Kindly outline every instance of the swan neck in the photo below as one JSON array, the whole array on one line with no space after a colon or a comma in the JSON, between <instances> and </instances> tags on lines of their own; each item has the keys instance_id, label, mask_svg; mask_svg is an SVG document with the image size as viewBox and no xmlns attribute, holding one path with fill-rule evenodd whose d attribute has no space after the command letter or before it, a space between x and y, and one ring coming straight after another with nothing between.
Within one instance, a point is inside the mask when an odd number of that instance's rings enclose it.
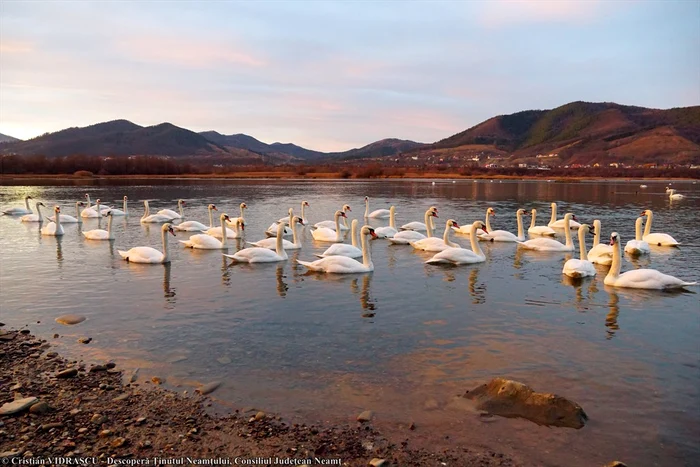
<instances>
[{"instance_id":1,"label":"swan neck","mask_svg":"<svg viewBox=\"0 0 700 467\"><path fill-rule=\"evenodd\" d=\"M31 211L29 204L29 198L27 197L25 197L25 206L27 211Z\"/></svg>"},{"instance_id":2,"label":"swan neck","mask_svg":"<svg viewBox=\"0 0 700 467\"><path fill-rule=\"evenodd\" d=\"M587 260L587 252L585 242L585 230L580 228L578 232L578 236L580 252L580 259L583 260Z\"/></svg>"},{"instance_id":3,"label":"swan neck","mask_svg":"<svg viewBox=\"0 0 700 467\"><path fill-rule=\"evenodd\" d=\"M163 254L164 254L162 262L165 263L169 262L168 241L167 234L167 230L163 229L161 229L162 242L163 248Z\"/></svg>"},{"instance_id":4,"label":"swan neck","mask_svg":"<svg viewBox=\"0 0 700 467\"><path fill-rule=\"evenodd\" d=\"M208 207L209 217L209 227L212 228L213 226L213 209L210 207Z\"/></svg>"},{"instance_id":5,"label":"swan neck","mask_svg":"<svg viewBox=\"0 0 700 467\"><path fill-rule=\"evenodd\" d=\"M643 218L639 217L635 222L635 240L638 241L642 241L642 228Z\"/></svg>"},{"instance_id":6,"label":"swan neck","mask_svg":"<svg viewBox=\"0 0 700 467\"><path fill-rule=\"evenodd\" d=\"M283 248L283 241L282 243L283 237L282 239L285 228L285 224L281 222L278 226L276 238L276 252L278 256L285 257L285 252Z\"/></svg>"},{"instance_id":7,"label":"swan neck","mask_svg":"<svg viewBox=\"0 0 700 467\"><path fill-rule=\"evenodd\" d=\"M522 219L522 214L519 212L516 213L517 227L517 234L518 238L524 238L524 233Z\"/></svg>"},{"instance_id":8,"label":"swan neck","mask_svg":"<svg viewBox=\"0 0 700 467\"><path fill-rule=\"evenodd\" d=\"M647 211L647 219L645 224L644 235L645 236L649 235L651 231L652 224L653 218L653 214L651 210Z\"/></svg>"},{"instance_id":9,"label":"swan neck","mask_svg":"<svg viewBox=\"0 0 700 467\"><path fill-rule=\"evenodd\" d=\"M123 210L125 215L129 214L128 213L127 206L127 201L126 197L123 201Z\"/></svg>"},{"instance_id":10,"label":"swan neck","mask_svg":"<svg viewBox=\"0 0 700 467\"><path fill-rule=\"evenodd\" d=\"M367 235L361 235L361 241L363 261L363 265L368 268L372 267L370 250L368 242Z\"/></svg>"},{"instance_id":11,"label":"swan neck","mask_svg":"<svg viewBox=\"0 0 700 467\"><path fill-rule=\"evenodd\" d=\"M593 247L597 246L600 242L601 232L601 223L598 221L594 221L594 225L595 233L593 243Z\"/></svg>"},{"instance_id":12,"label":"swan neck","mask_svg":"<svg viewBox=\"0 0 700 467\"><path fill-rule=\"evenodd\" d=\"M42 222L42 216L40 208L40 204L38 203L37 202L36 207L37 213L39 221L40 222Z\"/></svg>"},{"instance_id":13,"label":"swan neck","mask_svg":"<svg viewBox=\"0 0 700 467\"><path fill-rule=\"evenodd\" d=\"M483 252L477 239L477 228L476 224L472 224L470 231L470 244L473 252L480 256L484 256Z\"/></svg>"},{"instance_id":14,"label":"swan neck","mask_svg":"<svg viewBox=\"0 0 700 467\"><path fill-rule=\"evenodd\" d=\"M551 208L551 215L550 224L553 224L555 221L556 223L557 212L557 208L556 203L552 203Z\"/></svg>"},{"instance_id":15,"label":"swan neck","mask_svg":"<svg viewBox=\"0 0 700 467\"><path fill-rule=\"evenodd\" d=\"M449 237L451 226L449 221L447 221L445 228L445 230L443 236L443 240L445 244L451 246L451 243Z\"/></svg>"},{"instance_id":16,"label":"swan neck","mask_svg":"<svg viewBox=\"0 0 700 467\"><path fill-rule=\"evenodd\" d=\"M609 277L615 279L619 276L621 267L621 244L618 239L613 246L613 257L611 267L606 277L606 279Z\"/></svg>"},{"instance_id":17,"label":"swan neck","mask_svg":"<svg viewBox=\"0 0 700 467\"><path fill-rule=\"evenodd\" d=\"M336 241L339 242L341 241L341 237L340 222L340 216L338 215L335 216L336 234Z\"/></svg>"},{"instance_id":18,"label":"swan neck","mask_svg":"<svg viewBox=\"0 0 700 467\"><path fill-rule=\"evenodd\" d=\"M431 211L429 209L425 214L424 218L424 222L426 226L426 230L427 236L428 238L433 236L433 232Z\"/></svg>"},{"instance_id":19,"label":"swan neck","mask_svg":"<svg viewBox=\"0 0 700 467\"><path fill-rule=\"evenodd\" d=\"M220 219L221 224L222 240L221 239L222 247L225 247L227 243L227 230L225 218L222 215Z\"/></svg>"},{"instance_id":20,"label":"swan neck","mask_svg":"<svg viewBox=\"0 0 700 467\"><path fill-rule=\"evenodd\" d=\"M150 213L150 209L149 206L148 201L144 201L144 208L145 210L143 215L141 219L143 220L144 219L148 217ZM88 203L89 205L89 201L88 199Z\"/></svg>"},{"instance_id":21,"label":"swan neck","mask_svg":"<svg viewBox=\"0 0 700 467\"><path fill-rule=\"evenodd\" d=\"M570 229L570 220L567 216L565 219L565 232L566 246L568 247L572 247L573 245Z\"/></svg>"},{"instance_id":22,"label":"swan neck","mask_svg":"<svg viewBox=\"0 0 700 467\"><path fill-rule=\"evenodd\" d=\"M395 211L392 207L392 209L390 209L390 227L395 230L396 230L395 223Z\"/></svg>"},{"instance_id":23,"label":"swan neck","mask_svg":"<svg viewBox=\"0 0 700 467\"><path fill-rule=\"evenodd\" d=\"M305 204L303 201L301 204L301 218L305 223Z\"/></svg>"},{"instance_id":24,"label":"swan neck","mask_svg":"<svg viewBox=\"0 0 700 467\"><path fill-rule=\"evenodd\" d=\"M244 219L244 213L245 209L241 204L240 209L240 215L241 219ZM302 210L303 212L303 208L302 206Z\"/></svg>"},{"instance_id":25,"label":"swan neck","mask_svg":"<svg viewBox=\"0 0 700 467\"><path fill-rule=\"evenodd\" d=\"M295 246L300 246L299 240L298 238L297 227L298 227L297 223L293 223L291 226L293 238L293 242ZM302 209L303 211L303 206Z\"/></svg>"},{"instance_id":26,"label":"swan neck","mask_svg":"<svg viewBox=\"0 0 700 467\"><path fill-rule=\"evenodd\" d=\"M78 221L78 223L82 223L82 218L80 214L80 208L79 203L81 202L76 202L76 217Z\"/></svg>"},{"instance_id":27,"label":"swan neck","mask_svg":"<svg viewBox=\"0 0 700 467\"><path fill-rule=\"evenodd\" d=\"M366 199L365 202L366 207L364 216L365 218L369 217L369 201L370 200Z\"/></svg>"},{"instance_id":28,"label":"swan neck","mask_svg":"<svg viewBox=\"0 0 700 467\"><path fill-rule=\"evenodd\" d=\"M102 218L103 217L101 213L100 204L98 201L96 204L97 217L100 218Z\"/></svg>"},{"instance_id":29,"label":"swan neck","mask_svg":"<svg viewBox=\"0 0 700 467\"><path fill-rule=\"evenodd\" d=\"M490 222L490 215L488 209L487 212L485 222L486 228L490 233L492 230L492 228Z\"/></svg>"},{"instance_id":30,"label":"swan neck","mask_svg":"<svg viewBox=\"0 0 700 467\"><path fill-rule=\"evenodd\" d=\"M184 218L184 214L182 205L182 201L180 200L178 200L178 204L179 212L181 218Z\"/></svg>"},{"instance_id":31,"label":"swan neck","mask_svg":"<svg viewBox=\"0 0 700 467\"><path fill-rule=\"evenodd\" d=\"M351 242L352 246L357 247L358 247L357 242L356 235L357 237L357 225L358 223L355 219L351 224Z\"/></svg>"},{"instance_id":32,"label":"swan neck","mask_svg":"<svg viewBox=\"0 0 700 467\"><path fill-rule=\"evenodd\" d=\"M531 223L530 224L530 228L534 228L536 225L536 210L533 209L531 213L532 215Z\"/></svg>"},{"instance_id":33,"label":"swan neck","mask_svg":"<svg viewBox=\"0 0 700 467\"><path fill-rule=\"evenodd\" d=\"M111 216L108 216L108 222L107 229L108 235L111 239L112 233L112 228L113 216L109 215Z\"/></svg>"}]
</instances>

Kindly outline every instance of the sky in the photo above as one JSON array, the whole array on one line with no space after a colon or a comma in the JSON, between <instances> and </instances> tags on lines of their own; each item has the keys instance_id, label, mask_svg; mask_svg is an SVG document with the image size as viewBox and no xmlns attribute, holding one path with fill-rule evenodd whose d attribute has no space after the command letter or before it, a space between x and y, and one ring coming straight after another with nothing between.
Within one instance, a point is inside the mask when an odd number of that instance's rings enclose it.
<instances>
[{"instance_id":1,"label":"sky","mask_svg":"<svg viewBox=\"0 0 700 467\"><path fill-rule=\"evenodd\" d=\"M497 115L532 109L548 109L579 100L665 108L700 105L700 1L495 0L487 1L274 1L236 2L214 1L0 1L0 133L26 139L48 132L123 118L144 126L167 122L196 131L215 130L224 134L244 133L266 142L291 142L317 151L343 151L389 137L425 142L441 140Z\"/></svg>"}]
</instances>

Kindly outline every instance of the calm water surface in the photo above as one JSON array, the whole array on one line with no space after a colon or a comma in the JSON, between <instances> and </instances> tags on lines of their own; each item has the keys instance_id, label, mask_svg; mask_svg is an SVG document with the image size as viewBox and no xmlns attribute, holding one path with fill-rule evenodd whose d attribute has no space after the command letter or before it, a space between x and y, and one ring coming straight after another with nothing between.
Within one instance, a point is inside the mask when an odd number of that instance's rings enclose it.
<instances>
[{"instance_id":1,"label":"calm water surface","mask_svg":"<svg viewBox=\"0 0 700 467\"><path fill-rule=\"evenodd\" d=\"M604 242L615 229L625 242L634 237L634 221L643 208L654 209L654 231L670 233L684 245L679 249L654 248L650 258L624 263L623 268L652 267L688 280L700 280L699 186L690 182L673 182L689 198L672 204L663 194L663 182L615 182L549 183L545 182L431 181L165 181L154 185L56 186L0 186L0 209L20 204L25 193L74 215L74 202L86 192L118 207L123 194L129 195L131 217L114 219L115 242L85 242L78 224L66 225L64 238L41 237L37 224L22 224L14 217L0 216L0 280L2 321L14 327L27 325L34 332L52 340L64 354L90 359L112 358L123 368L140 367L143 381L156 374L182 390L216 379L225 383L214 395L225 404L253 406L308 420L349 421L364 408L376 411L376 426L407 438L405 424L416 421L413 444L488 446L535 465L598 465L618 458L632 465L697 465L700 460L700 311L697 293L665 293L612 289L603 285L606 267L594 278L574 285L560 274L567 255L521 251L512 244L483 244L487 262L463 267L435 267L422 263L432 255L379 240L371 242L375 273L345 277L310 274L293 259L310 259L329 245L313 241L307 227L303 232L304 247L283 264L232 265L217 251L192 251L171 240L172 262L170 266L126 264L116 251L140 245L160 246L160 225L141 225L142 200L149 198L152 210L175 207L177 198L187 199L186 218L207 223L206 204L215 203L221 212L237 215L240 201L248 203L246 240L258 241L269 224L306 199L311 205L306 214L312 222L329 219L344 202L352 206L351 218L363 216L365 194L371 197L370 209L397 207L397 224L421 219L430 204L440 207L439 236L448 217L467 224L482 218L489 205L498 211L492 227L515 231L515 209L538 207L539 226L549 221L549 202L558 201L560 214L573 211L582 222L602 221ZM518 419L481 419L456 396L497 376L514 378L542 391L564 395L583 405L591 420L582 430L540 427ZM53 319L65 313L80 313L89 319L74 327L59 326ZM80 335L94 338L88 346L75 343ZM98 220L87 220L81 230L97 228ZM459 243L468 247L468 238L456 236ZM234 241L230 253L241 247L242 241ZM190 236L179 231L176 240Z\"/></svg>"}]
</instances>

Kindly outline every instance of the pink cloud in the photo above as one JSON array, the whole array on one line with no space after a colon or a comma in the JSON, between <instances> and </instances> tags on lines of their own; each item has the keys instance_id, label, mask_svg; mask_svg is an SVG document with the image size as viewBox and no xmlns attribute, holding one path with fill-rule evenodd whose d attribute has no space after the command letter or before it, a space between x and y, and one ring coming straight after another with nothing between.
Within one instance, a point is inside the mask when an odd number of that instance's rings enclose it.
<instances>
[{"instance_id":1,"label":"pink cloud","mask_svg":"<svg viewBox=\"0 0 700 467\"><path fill-rule=\"evenodd\" d=\"M479 19L484 26L491 27L505 26L518 23L537 22L587 21L595 16L601 4L601 0L493 0L485 3Z\"/></svg>"},{"instance_id":2,"label":"pink cloud","mask_svg":"<svg viewBox=\"0 0 700 467\"><path fill-rule=\"evenodd\" d=\"M10 39L4 39L0 41L0 54L25 54L33 52L34 48L33 44L28 42L18 41Z\"/></svg>"}]
</instances>

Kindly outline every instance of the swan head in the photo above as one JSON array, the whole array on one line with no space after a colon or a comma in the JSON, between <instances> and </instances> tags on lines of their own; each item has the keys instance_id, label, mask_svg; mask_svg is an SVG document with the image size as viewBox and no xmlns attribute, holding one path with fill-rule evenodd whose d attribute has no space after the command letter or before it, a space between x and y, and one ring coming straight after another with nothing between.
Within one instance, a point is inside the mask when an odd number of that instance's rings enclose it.
<instances>
[{"instance_id":1,"label":"swan head","mask_svg":"<svg viewBox=\"0 0 700 467\"><path fill-rule=\"evenodd\" d=\"M342 217L347 218L346 213L342 211L336 211L335 216L337 218Z\"/></svg>"},{"instance_id":2,"label":"swan head","mask_svg":"<svg viewBox=\"0 0 700 467\"><path fill-rule=\"evenodd\" d=\"M529 213L524 209L518 209L516 212L516 216L529 215Z\"/></svg>"},{"instance_id":3,"label":"swan head","mask_svg":"<svg viewBox=\"0 0 700 467\"><path fill-rule=\"evenodd\" d=\"M553 202L550 204L551 208L556 208L557 204L554 202Z\"/></svg>"},{"instance_id":4,"label":"swan head","mask_svg":"<svg viewBox=\"0 0 700 467\"><path fill-rule=\"evenodd\" d=\"M431 211L435 212L437 215L438 211L438 208L434 206L432 206L428 209Z\"/></svg>"},{"instance_id":5,"label":"swan head","mask_svg":"<svg viewBox=\"0 0 700 467\"><path fill-rule=\"evenodd\" d=\"M571 213L566 213L564 217L565 222L568 218L569 222L571 220L577 221L577 219L575 215Z\"/></svg>"},{"instance_id":6,"label":"swan head","mask_svg":"<svg viewBox=\"0 0 700 467\"><path fill-rule=\"evenodd\" d=\"M55 206L54 208L54 212L58 214L60 213L60 208L59 206Z\"/></svg>"},{"instance_id":7,"label":"swan head","mask_svg":"<svg viewBox=\"0 0 700 467\"><path fill-rule=\"evenodd\" d=\"M438 213L437 215L437 210L432 210L432 209L428 211L430 212L429 217L432 217L439 218Z\"/></svg>"},{"instance_id":8,"label":"swan head","mask_svg":"<svg viewBox=\"0 0 700 467\"><path fill-rule=\"evenodd\" d=\"M456 220L450 219L448 221L447 219L446 225L447 229L450 229L452 227L456 228L460 228L460 227Z\"/></svg>"},{"instance_id":9,"label":"swan head","mask_svg":"<svg viewBox=\"0 0 700 467\"><path fill-rule=\"evenodd\" d=\"M361 231L361 235L369 235L373 238L378 238L375 232L374 228L373 228L369 226L363 226Z\"/></svg>"},{"instance_id":10,"label":"swan head","mask_svg":"<svg viewBox=\"0 0 700 467\"><path fill-rule=\"evenodd\" d=\"M98 206L101 202L101 199L98 198L95 202Z\"/></svg>"},{"instance_id":11,"label":"swan head","mask_svg":"<svg viewBox=\"0 0 700 467\"><path fill-rule=\"evenodd\" d=\"M128 200L128 196L125 195L123 198L124 201L127 201Z\"/></svg>"},{"instance_id":12,"label":"swan head","mask_svg":"<svg viewBox=\"0 0 700 467\"><path fill-rule=\"evenodd\" d=\"M593 227L587 224L581 224L580 228L579 226L579 231L583 231L585 233L595 234L595 227Z\"/></svg>"},{"instance_id":13,"label":"swan head","mask_svg":"<svg viewBox=\"0 0 700 467\"><path fill-rule=\"evenodd\" d=\"M644 216L648 216L651 212L650 210L645 210L639 215L643 217Z\"/></svg>"},{"instance_id":14,"label":"swan head","mask_svg":"<svg viewBox=\"0 0 700 467\"><path fill-rule=\"evenodd\" d=\"M475 221L473 224L474 227L476 227L476 229L482 229L485 233L489 233L485 224L483 221Z\"/></svg>"},{"instance_id":15,"label":"swan head","mask_svg":"<svg viewBox=\"0 0 700 467\"><path fill-rule=\"evenodd\" d=\"M229 216L227 214L223 213L220 216L220 220L222 221L226 221L230 220Z\"/></svg>"},{"instance_id":16,"label":"swan head","mask_svg":"<svg viewBox=\"0 0 700 467\"><path fill-rule=\"evenodd\" d=\"M181 199L178 199L178 203L177 201L178 206L184 205L186 204L185 200Z\"/></svg>"},{"instance_id":17,"label":"swan head","mask_svg":"<svg viewBox=\"0 0 700 467\"><path fill-rule=\"evenodd\" d=\"M390 210L389 208L390 213L395 213L395 206L391 205L393 206L390 206Z\"/></svg>"},{"instance_id":18,"label":"swan head","mask_svg":"<svg viewBox=\"0 0 700 467\"><path fill-rule=\"evenodd\" d=\"M43 202L38 202L37 201L36 206L45 206Z\"/></svg>"},{"instance_id":19,"label":"swan head","mask_svg":"<svg viewBox=\"0 0 700 467\"><path fill-rule=\"evenodd\" d=\"M345 212L351 212L352 210L350 206L351 205L346 204L344 206L343 204L342 211ZM308 204L307 205L308 207Z\"/></svg>"},{"instance_id":20,"label":"swan head","mask_svg":"<svg viewBox=\"0 0 700 467\"><path fill-rule=\"evenodd\" d=\"M164 223L161 229L164 232L168 232L170 233L174 236L176 236L175 232L171 224L169 223Z\"/></svg>"},{"instance_id":21,"label":"swan head","mask_svg":"<svg viewBox=\"0 0 700 467\"><path fill-rule=\"evenodd\" d=\"M217 207L213 204L209 204L208 207L209 210L216 210L218 211Z\"/></svg>"},{"instance_id":22,"label":"swan head","mask_svg":"<svg viewBox=\"0 0 700 467\"><path fill-rule=\"evenodd\" d=\"M76 204L79 206L86 206L86 203L81 201L77 202Z\"/></svg>"},{"instance_id":23,"label":"swan head","mask_svg":"<svg viewBox=\"0 0 700 467\"><path fill-rule=\"evenodd\" d=\"M30 196L28 195L24 197L25 200L34 199Z\"/></svg>"},{"instance_id":24,"label":"swan head","mask_svg":"<svg viewBox=\"0 0 700 467\"><path fill-rule=\"evenodd\" d=\"M240 203L239 207L241 208L239 209L247 209L247 204L245 202L241 202L243 203Z\"/></svg>"},{"instance_id":25,"label":"swan head","mask_svg":"<svg viewBox=\"0 0 700 467\"><path fill-rule=\"evenodd\" d=\"M612 246L619 242L619 235L617 232L613 232L611 235L610 240L610 245Z\"/></svg>"},{"instance_id":26,"label":"swan head","mask_svg":"<svg viewBox=\"0 0 700 467\"><path fill-rule=\"evenodd\" d=\"M490 207L487 210L487 215L495 217L496 214L494 209Z\"/></svg>"},{"instance_id":27,"label":"swan head","mask_svg":"<svg viewBox=\"0 0 700 467\"><path fill-rule=\"evenodd\" d=\"M531 208L531 213L534 217L536 215L537 211L534 207L532 210Z\"/></svg>"},{"instance_id":28,"label":"swan head","mask_svg":"<svg viewBox=\"0 0 700 467\"><path fill-rule=\"evenodd\" d=\"M299 216L295 216L293 219L293 222L302 225L302 226L305 225L304 221Z\"/></svg>"},{"instance_id":29,"label":"swan head","mask_svg":"<svg viewBox=\"0 0 700 467\"><path fill-rule=\"evenodd\" d=\"M112 212L111 210L109 211L105 214L105 216L110 217L114 214Z\"/></svg>"},{"instance_id":30,"label":"swan head","mask_svg":"<svg viewBox=\"0 0 700 467\"><path fill-rule=\"evenodd\" d=\"M369 201L369 197L367 196L366 195L364 199L365 203L368 203Z\"/></svg>"},{"instance_id":31,"label":"swan head","mask_svg":"<svg viewBox=\"0 0 700 467\"><path fill-rule=\"evenodd\" d=\"M308 201L304 200L302 203L303 206L310 207L310 205Z\"/></svg>"},{"instance_id":32,"label":"swan head","mask_svg":"<svg viewBox=\"0 0 700 467\"><path fill-rule=\"evenodd\" d=\"M289 208L288 210L288 214L291 215L293 214L293 208Z\"/></svg>"}]
</instances>

